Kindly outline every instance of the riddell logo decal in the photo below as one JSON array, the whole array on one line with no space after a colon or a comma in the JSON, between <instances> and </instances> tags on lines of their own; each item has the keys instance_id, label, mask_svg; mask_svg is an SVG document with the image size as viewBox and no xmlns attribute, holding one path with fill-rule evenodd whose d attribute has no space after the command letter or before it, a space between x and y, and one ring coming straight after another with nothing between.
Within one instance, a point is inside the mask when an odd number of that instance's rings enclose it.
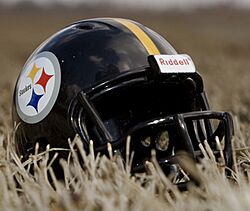
<instances>
[{"instance_id":1,"label":"riddell logo decal","mask_svg":"<svg viewBox=\"0 0 250 211\"><path fill-rule=\"evenodd\" d=\"M60 67L59 63L55 55L50 52L42 52L34 57L31 61L26 64L19 78L16 89L16 103L17 111L19 115L22 120L28 123L36 123L40 121L48 115L54 104L58 94L60 87L61 74Z\"/></svg>"},{"instance_id":2,"label":"riddell logo decal","mask_svg":"<svg viewBox=\"0 0 250 211\"><path fill-rule=\"evenodd\" d=\"M162 66L163 65L189 65L190 58L184 58L179 60L175 59L171 59L167 60L162 58L159 58L159 60Z\"/></svg>"},{"instance_id":3,"label":"riddell logo decal","mask_svg":"<svg viewBox=\"0 0 250 211\"><path fill-rule=\"evenodd\" d=\"M177 54L173 55L154 55L154 57L158 65L159 69L161 73L193 73L197 70L196 69L192 60L191 57L185 54Z\"/></svg>"}]
</instances>

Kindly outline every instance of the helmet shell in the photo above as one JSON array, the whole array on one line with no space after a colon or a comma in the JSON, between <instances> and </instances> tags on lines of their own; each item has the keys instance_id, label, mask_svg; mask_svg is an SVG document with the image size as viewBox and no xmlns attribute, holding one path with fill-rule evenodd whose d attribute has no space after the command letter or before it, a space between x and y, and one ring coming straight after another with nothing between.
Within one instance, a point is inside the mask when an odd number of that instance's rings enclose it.
<instances>
[{"instance_id":1,"label":"helmet shell","mask_svg":"<svg viewBox=\"0 0 250 211\"><path fill-rule=\"evenodd\" d=\"M24 66L19 76L15 89L13 104L13 120L16 126L16 144L19 154L27 154L34 146L36 142L40 142L40 147L45 147L48 143L52 147L68 147L67 139L74 137L75 133L69 119L69 106L80 91L89 90L95 86L127 72L148 67L148 63L147 59L150 54L176 54L174 48L162 37L152 30L134 21L122 19L101 18L78 21L72 24L53 35L38 47L30 57Z\"/></svg>"}]
</instances>

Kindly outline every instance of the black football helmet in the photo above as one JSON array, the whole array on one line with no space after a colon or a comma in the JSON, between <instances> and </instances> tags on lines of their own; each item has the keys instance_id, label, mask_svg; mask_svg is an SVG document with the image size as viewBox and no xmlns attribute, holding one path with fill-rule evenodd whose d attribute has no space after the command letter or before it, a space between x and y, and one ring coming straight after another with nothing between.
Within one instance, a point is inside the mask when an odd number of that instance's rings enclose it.
<instances>
[{"instance_id":1,"label":"black football helmet","mask_svg":"<svg viewBox=\"0 0 250 211\"><path fill-rule=\"evenodd\" d=\"M36 142L43 148L48 144L52 147L68 148L68 138L73 139L77 133L82 140L84 147L88 151L90 140L94 140L94 149L98 152L107 153L107 143L111 144L113 149L124 155L126 138L131 135L131 150L135 152L132 167L133 172L145 171L144 162L151 157L151 150L155 150L157 160L166 173L170 173L174 164L173 159L178 151L186 151L192 158L196 159L203 155L198 145L207 140L215 156L218 157L219 151L216 146L216 136L223 145L223 150L226 166L232 167L232 150L231 141L233 133L233 124L231 116L226 112L211 111L205 93L202 79L189 56L185 54L178 54L172 46L162 37L152 30L134 21L125 19L107 18L96 18L77 22L61 30L40 45L29 58L20 74L16 84L13 103L13 125L15 125L15 142L18 153L26 157L33 152ZM61 158L68 155L61 152Z\"/></svg>"}]
</instances>

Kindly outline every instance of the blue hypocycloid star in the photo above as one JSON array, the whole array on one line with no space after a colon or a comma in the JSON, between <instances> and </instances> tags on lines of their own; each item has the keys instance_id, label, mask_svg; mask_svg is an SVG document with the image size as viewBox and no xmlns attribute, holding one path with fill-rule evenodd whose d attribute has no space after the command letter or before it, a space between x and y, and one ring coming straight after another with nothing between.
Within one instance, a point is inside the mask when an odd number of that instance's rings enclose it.
<instances>
[{"instance_id":1,"label":"blue hypocycloid star","mask_svg":"<svg viewBox=\"0 0 250 211\"><path fill-rule=\"evenodd\" d=\"M29 103L28 102L27 106L31 106L34 107L37 112L38 112L38 103L40 99L44 94L39 95L38 96L35 92L33 88L31 99Z\"/></svg>"}]
</instances>

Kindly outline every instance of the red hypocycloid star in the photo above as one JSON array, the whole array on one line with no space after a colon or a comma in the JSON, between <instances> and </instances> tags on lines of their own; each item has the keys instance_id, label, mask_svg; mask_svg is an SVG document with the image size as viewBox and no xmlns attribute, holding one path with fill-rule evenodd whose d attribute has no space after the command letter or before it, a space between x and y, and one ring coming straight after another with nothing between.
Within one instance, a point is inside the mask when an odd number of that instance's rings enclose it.
<instances>
[{"instance_id":1,"label":"red hypocycloid star","mask_svg":"<svg viewBox=\"0 0 250 211\"><path fill-rule=\"evenodd\" d=\"M40 84L43 88L45 93L46 93L46 86L51 77L53 77L53 75L50 75L46 74L46 73L45 71L43 67L41 78L40 76L40 78L37 82L36 84Z\"/></svg>"}]
</instances>

